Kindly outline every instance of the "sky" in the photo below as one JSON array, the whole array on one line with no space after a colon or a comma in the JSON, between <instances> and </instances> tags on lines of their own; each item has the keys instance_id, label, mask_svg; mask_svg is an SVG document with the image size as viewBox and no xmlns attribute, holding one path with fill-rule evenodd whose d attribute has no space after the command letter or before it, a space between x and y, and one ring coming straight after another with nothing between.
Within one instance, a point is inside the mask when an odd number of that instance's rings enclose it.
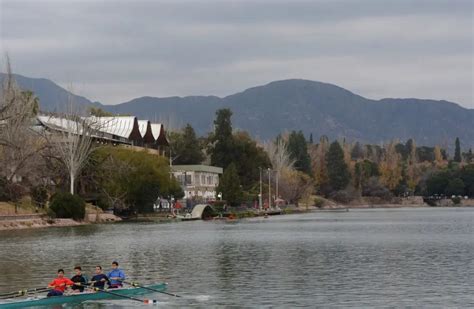
<instances>
[{"instance_id":1,"label":"sky","mask_svg":"<svg viewBox=\"0 0 474 309\"><path fill-rule=\"evenodd\" d=\"M15 73L31 77L49 78L63 87L72 87L76 93L106 104L117 104L142 96L228 95L277 80L296 78L308 79L335 84L368 98L377 99L389 97L398 98L412 97L452 101L469 108L474 108L474 1L466 0L369 0L332 0L212 1L208 0L192 1L145 1L141 0L117 1L86 1L0 0L0 51L9 55Z\"/></svg>"}]
</instances>

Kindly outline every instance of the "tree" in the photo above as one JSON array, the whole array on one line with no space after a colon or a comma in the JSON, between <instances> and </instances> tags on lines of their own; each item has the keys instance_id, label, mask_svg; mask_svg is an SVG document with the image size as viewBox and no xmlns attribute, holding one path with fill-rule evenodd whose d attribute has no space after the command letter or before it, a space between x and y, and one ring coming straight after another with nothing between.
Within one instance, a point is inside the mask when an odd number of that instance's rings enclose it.
<instances>
[{"instance_id":1,"label":"tree","mask_svg":"<svg viewBox=\"0 0 474 309\"><path fill-rule=\"evenodd\" d=\"M249 135L247 132L242 132L238 131L233 136L233 149L231 153L233 158L236 169L241 183L245 189L250 189L254 183L259 180L259 168L266 168L271 166L271 164L267 154L262 147L258 145Z\"/></svg>"},{"instance_id":2,"label":"tree","mask_svg":"<svg viewBox=\"0 0 474 309\"><path fill-rule=\"evenodd\" d=\"M472 151L472 148L470 148L467 153L463 153L464 161L469 164L470 163L474 163L473 161L474 159L474 155Z\"/></svg>"},{"instance_id":3,"label":"tree","mask_svg":"<svg viewBox=\"0 0 474 309\"><path fill-rule=\"evenodd\" d=\"M435 173L430 177L426 180L426 190L428 195L439 195L444 194L448 185L451 175L448 171L443 171L441 172Z\"/></svg>"},{"instance_id":4,"label":"tree","mask_svg":"<svg viewBox=\"0 0 474 309\"><path fill-rule=\"evenodd\" d=\"M153 204L158 196L168 196L172 195L177 198L182 197L182 191L179 185L175 179L170 177L170 170L166 158L143 152L138 152L124 148L106 146L98 149L92 155L91 162L94 166L95 179L99 193L105 196L109 205L118 211L124 208L134 209L140 212L151 212L153 209Z\"/></svg>"},{"instance_id":5,"label":"tree","mask_svg":"<svg viewBox=\"0 0 474 309\"><path fill-rule=\"evenodd\" d=\"M394 141L385 146L383 159L379 166L380 166L381 180L383 184L391 190L394 190L399 183L402 178L402 173L401 156L396 150Z\"/></svg>"},{"instance_id":6,"label":"tree","mask_svg":"<svg viewBox=\"0 0 474 309\"><path fill-rule=\"evenodd\" d=\"M282 172L280 179L281 188L280 190L280 194L283 199L287 200L291 203L297 204L301 200L308 199L313 191L314 186L314 182L312 178L306 174L302 172L293 170L287 170L287 169Z\"/></svg>"},{"instance_id":7,"label":"tree","mask_svg":"<svg viewBox=\"0 0 474 309\"><path fill-rule=\"evenodd\" d=\"M230 205L234 206L238 206L242 200L243 193L240 184L239 178L235 164L231 162L225 170L221 178L218 186L217 191L222 193L223 199L227 201Z\"/></svg>"},{"instance_id":8,"label":"tree","mask_svg":"<svg viewBox=\"0 0 474 309\"><path fill-rule=\"evenodd\" d=\"M114 116L114 114L110 112L106 111L99 107L90 107L89 110L89 112L91 116L102 117L107 117Z\"/></svg>"},{"instance_id":9,"label":"tree","mask_svg":"<svg viewBox=\"0 0 474 309\"><path fill-rule=\"evenodd\" d=\"M462 179L458 178L454 178L454 179L449 180L445 190L445 194L448 196L453 195L464 195L464 191L465 185Z\"/></svg>"},{"instance_id":10,"label":"tree","mask_svg":"<svg viewBox=\"0 0 474 309\"><path fill-rule=\"evenodd\" d=\"M216 111L216 118L214 122L214 133L210 137L211 146L208 151L209 151L211 158L211 164L215 166L223 167L225 169L233 161L232 152L234 144L232 133L232 129L231 118L232 114L231 110L226 108L227 109L221 109Z\"/></svg>"},{"instance_id":11,"label":"tree","mask_svg":"<svg viewBox=\"0 0 474 309\"><path fill-rule=\"evenodd\" d=\"M289 136L288 143L288 149L290 153L291 157L295 162L294 167L298 170L303 172L311 176L311 160L309 155L306 141L304 135L302 131L292 131Z\"/></svg>"},{"instance_id":12,"label":"tree","mask_svg":"<svg viewBox=\"0 0 474 309\"><path fill-rule=\"evenodd\" d=\"M13 76L8 58L7 59L7 72L0 95L0 155L2 158L1 162L0 176L4 176L8 182L19 181L21 177L32 173L38 165L40 153L46 146L44 141L36 131L30 129L34 123L36 114L38 111L38 98L30 91L24 91L19 88L16 83Z\"/></svg>"},{"instance_id":13,"label":"tree","mask_svg":"<svg viewBox=\"0 0 474 309\"><path fill-rule=\"evenodd\" d=\"M434 158L436 166L440 167L442 164L444 160L442 155L441 148L439 146L435 146L434 149Z\"/></svg>"},{"instance_id":14,"label":"tree","mask_svg":"<svg viewBox=\"0 0 474 309\"><path fill-rule=\"evenodd\" d=\"M94 119L82 117L80 113L74 109L71 95L68 104L68 112L58 117L51 116L47 121L54 122L59 129L45 132L44 136L47 139L52 151L51 156L56 158L62 163L68 174L70 183L70 193L74 195L75 189L75 181L94 149L93 143L94 134L100 129L99 125L92 120Z\"/></svg>"},{"instance_id":15,"label":"tree","mask_svg":"<svg viewBox=\"0 0 474 309\"><path fill-rule=\"evenodd\" d=\"M277 138L274 142L268 141L264 146L265 151L266 151L272 166L275 171L280 174L284 170L292 170L295 164L295 160L291 158L286 141L282 138Z\"/></svg>"},{"instance_id":16,"label":"tree","mask_svg":"<svg viewBox=\"0 0 474 309\"><path fill-rule=\"evenodd\" d=\"M201 144L193 128L190 124L187 124L184 129L180 132L174 132L170 134L170 146L172 150L173 155L175 158L174 164L201 164L204 159L204 155L202 149Z\"/></svg>"},{"instance_id":17,"label":"tree","mask_svg":"<svg viewBox=\"0 0 474 309\"><path fill-rule=\"evenodd\" d=\"M326 157L329 147L329 142L327 136L322 136L318 145L311 147L311 151L310 154L313 173L315 180L316 185L321 193L326 194L327 189L328 185L328 178Z\"/></svg>"},{"instance_id":18,"label":"tree","mask_svg":"<svg viewBox=\"0 0 474 309\"><path fill-rule=\"evenodd\" d=\"M363 159L365 154L364 155L364 150L359 142L356 142L354 146L352 147L351 154L351 159L355 160L362 159Z\"/></svg>"},{"instance_id":19,"label":"tree","mask_svg":"<svg viewBox=\"0 0 474 309\"><path fill-rule=\"evenodd\" d=\"M380 173L377 164L369 160L363 160L365 161L357 162L355 165L355 169L354 184L355 188L359 189L363 189L367 184L370 178L377 177L381 174Z\"/></svg>"},{"instance_id":20,"label":"tree","mask_svg":"<svg viewBox=\"0 0 474 309\"><path fill-rule=\"evenodd\" d=\"M457 137L455 141L455 148L454 161L456 162L460 162L462 161L461 152L460 141L458 137Z\"/></svg>"},{"instance_id":21,"label":"tree","mask_svg":"<svg viewBox=\"0 0 474 309\"><path fill-rule=\"evenodd\" d=\"M333 190L337 191L346 188L350 181L350 174L346 163L345 163L343 150L338 141L334 141L330 146L326 158L327 164L327 168L329 180L329 184Z\"/></svg>"},{"instance_id":22,"label":"tree","mask_svg":"<svg viewBox=\"0 0 474 309\"><path fill-rule=\"evenodd\" d=\"M313 135L314 134L310 133L309 140L309 144L313 144Z\"/></svg>"}]
</instances>

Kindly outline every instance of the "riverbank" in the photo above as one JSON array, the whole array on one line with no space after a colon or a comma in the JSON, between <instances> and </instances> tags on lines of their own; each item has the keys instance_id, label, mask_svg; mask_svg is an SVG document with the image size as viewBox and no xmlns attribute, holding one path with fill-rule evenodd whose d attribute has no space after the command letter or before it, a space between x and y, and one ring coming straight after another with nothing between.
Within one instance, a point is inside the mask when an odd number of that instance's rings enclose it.
<instances>
[{"instance_id":1,"label":"riverbank","mask_svg":"<svg viewBox=\"0 0 474 309\"><path fill-rule=\"evenodd\" d=\"M0 220L0 231L5 230L12 230L25 229L36 228L55 227L78 226L80 225L91 224L85 221L81 222L75 221L71 219L57 219L51 220L53 219L39 218L23 218L15 219L14 218L7 220Z\"/></svg>"},{"instance_id":2,"label":"riverbank","mask_svg":"<svg viewBox=\"0 0 474 309\"><path fill-rule=\"evenodd\" d=\"M86 205L86 215L84 221L76 221L71 219L57 218L49 218L43 210L36 209L27 203L21 204L16 207L14 205L4 202L0 202L0 231L5 230L11 230L37 228L78 226L90 224L114 222L121 221L121 218L109 213L105 213L100 209L91 205Z\"/></svg>"}]
</instances>

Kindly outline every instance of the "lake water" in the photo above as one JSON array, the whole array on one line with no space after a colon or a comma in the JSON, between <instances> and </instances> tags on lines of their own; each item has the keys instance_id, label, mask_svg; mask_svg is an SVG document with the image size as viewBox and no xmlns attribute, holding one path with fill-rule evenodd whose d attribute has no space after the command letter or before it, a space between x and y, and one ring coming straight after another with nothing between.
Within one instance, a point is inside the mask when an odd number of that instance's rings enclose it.
<instances>
[{"instance_id":1,"label":"lake water","mask_svg":"<svg viewBox=\"0 0 474 309\"><path fill-rule=\"evenodd\" d=\"M46 285L61 266L71 275L74 264L79 264L89 273L97 263L108 269L112 260L117 260L130 278L143 283L165 281L169 283L169 291L184 296L175 298L160 294L152 294L146 298L162 300L161 308L195 307L199 308L226 307L371 307L474 307L474 208L419 208L407 209L352 210L344 213L326 213L320 212L244 220L231 223L220 222L144 223L132 223L0 232L0 293L22 288ZM80 305L73 308L125 308L143 305L127 300Z\"/></svg>"}]
</instances>

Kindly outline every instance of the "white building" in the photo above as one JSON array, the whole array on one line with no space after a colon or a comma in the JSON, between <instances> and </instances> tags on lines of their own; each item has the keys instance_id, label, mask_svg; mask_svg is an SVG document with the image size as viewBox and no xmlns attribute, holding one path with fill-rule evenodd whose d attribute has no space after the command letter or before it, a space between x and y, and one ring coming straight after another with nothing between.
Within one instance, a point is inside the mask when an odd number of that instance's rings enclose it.
<instances>
[{"instance_id":1,"label":"white building","mask_svg":"<svg viewBox=\"0 0 474 309\"><path fill-rule=\"evenodd\" d=\"M219 177L223 172L223 168L204 165L174 165L172 168L172 172L174 176L178 181L183 189L185 195L184 198L201 198L205 200L215 200L217 197L216 189L219 183Z\"/></svg>"}]
</instances>

